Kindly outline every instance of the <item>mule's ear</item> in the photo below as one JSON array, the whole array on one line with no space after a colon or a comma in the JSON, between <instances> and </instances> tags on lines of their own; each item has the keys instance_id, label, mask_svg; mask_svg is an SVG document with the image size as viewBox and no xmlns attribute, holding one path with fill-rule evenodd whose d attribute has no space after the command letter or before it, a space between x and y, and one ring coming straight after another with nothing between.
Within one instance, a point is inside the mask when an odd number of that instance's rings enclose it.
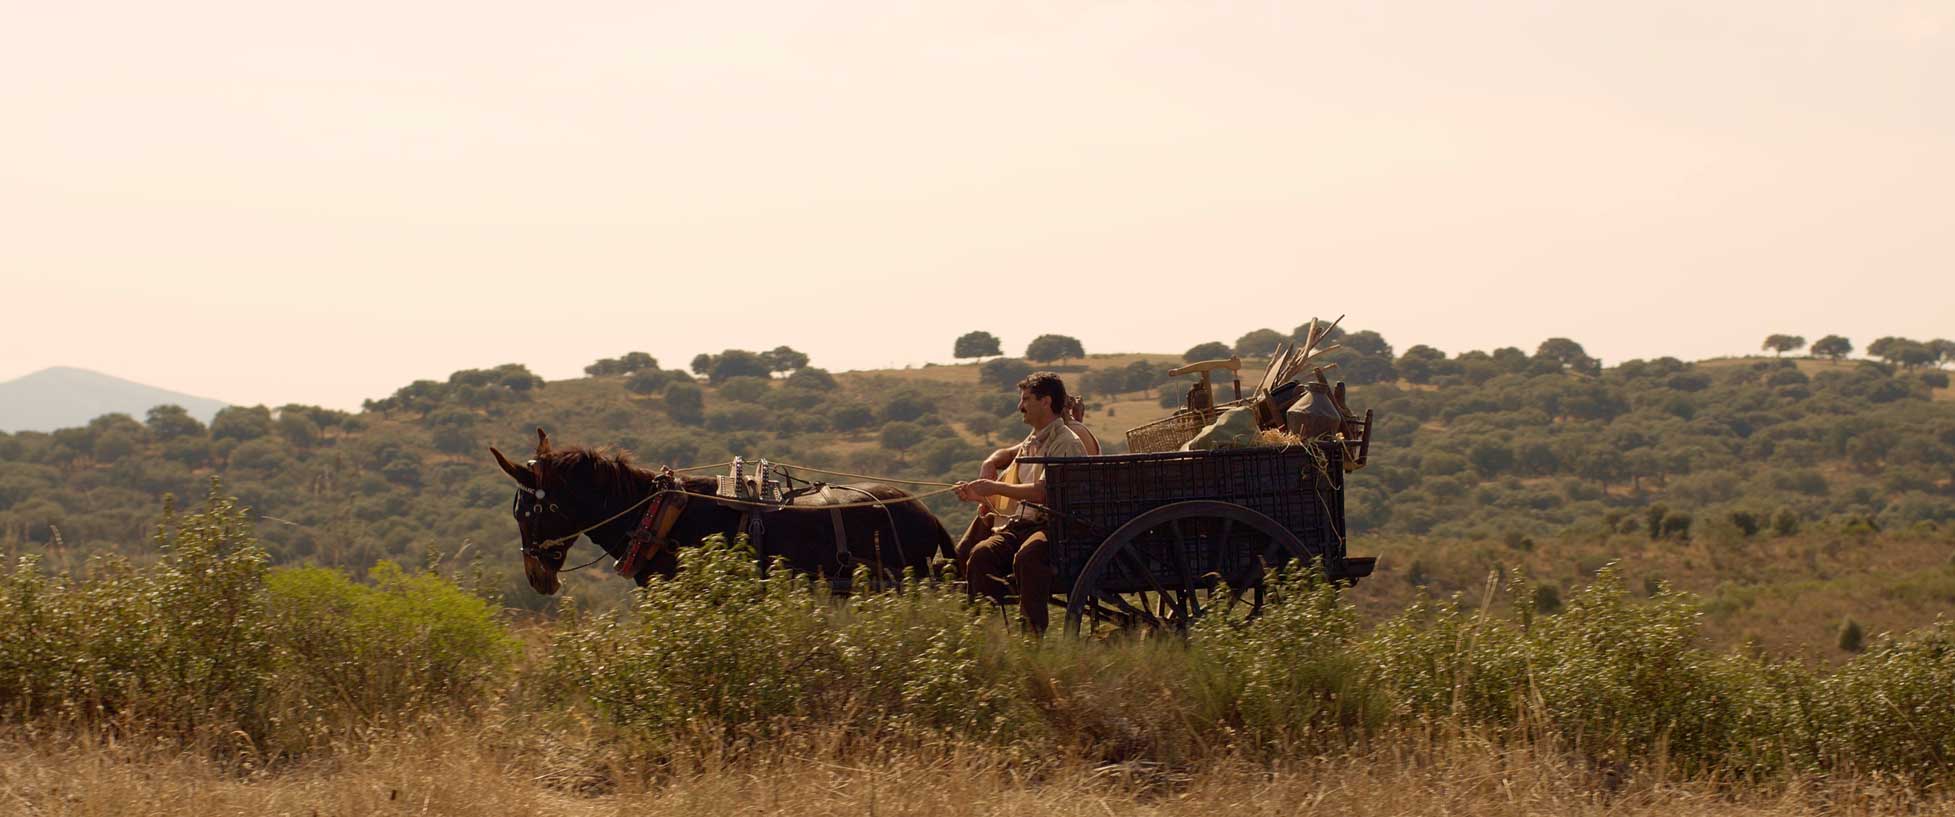
<instances>
[{"instance_id":1,"label":"mule's ear","mask_svg":"<svg viewBox=\"0 0 1955 817\"><path fill-rule=\"evenodd\" d=\"M500 467L521 485L527 488L535 489L537 480L535 475L530 469L517 466L513 464L496 448L490 447L491 452Z\"/></svg>"},{"instance_id":2,"label":"mule's ear","mask_svg":"<svg viewBox=\"0 0 1955 817\"><path fill-rule=\"evenodd\" d=\"M550 454L551 450L550 443L546 433L540 426L537 430L538 441L535 453L535 458L541 460Z\"/></svg>"}]
</instances>

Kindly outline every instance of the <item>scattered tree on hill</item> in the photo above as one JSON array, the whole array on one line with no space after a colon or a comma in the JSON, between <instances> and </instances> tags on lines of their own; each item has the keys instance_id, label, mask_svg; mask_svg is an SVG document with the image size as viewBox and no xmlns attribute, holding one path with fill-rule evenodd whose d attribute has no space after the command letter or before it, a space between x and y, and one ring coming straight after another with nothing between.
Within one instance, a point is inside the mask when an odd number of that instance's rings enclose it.
<instances>
[{"instance_id":1,"label":"scattered tree on hill","mask_svg":"<svg viewBox=\"0 0 1955 817\"><path fill-rule=\"evenodd\" d=\"M663 392L663 403L667 414L674 420L687 425L695 425L700 423L704 416L704 400L703 391L696 383L676 381L667 385Z\"/></svg>"},{"instance_id":2,"label":"scattered tree on hill","mask_svg":"<svg viewBox=\"0 0 1955 817\"><path fill-rule=\"evenodd\" d=\"M990 357L1003 354L1000 341L995 335L985 331L971 331L957 338L954 344L954 357L958 359Z\"/></svg>"},{"instance_id":3,"label":"scattered tree on hill","mask_svg":"<svg viewBox=\"0 0 1955 817\"><path fill-rule=\"evenodd\" d=\"M1338 341L1344 336L1345 332L1341 327L1331 327L1331 321L1322 319L1313 319L1320 332L1326 332L1318 344L1318 348L1324 348ZM1307 334L1311 326L1311 321L1299 325L1293 330L1291 338L1295 343L1302 344L1307 340Z\"/></svg>"},{"instance_id":4,"label":"scattered tree on hill","mask_svg":"<svg viewBox=\"0 0 1955 817\"><path fill-rule=\"evenodd\" d=\"M726 399L745 402L759 403L765 400L770 388L770 382L764 378L744 376L728 379L717 387L717 394Z\"/></svg>"},{"instance_id":5,"label":"scattered tree on hill","mask_svg":"<svg viewBox=\"0 0 1955 817\"><path fill-rule=\"evenodd\" d=\"M659 368L656 359L644 352L629 352L619 358L603 358L585 367L583 372L592 377L633 374L640 371L655 370Z\"/></svg>"},{"instance_id":6,"label":"scattered tree on hill","mask_svg":"<svg viewBox=\"0 0 1955 817\"><path fill-rule=\"evenodd\" d=\"M1772 334L1765 339L1761 348L1765 350L1771 350L1778 356L1786 352L1794 351L1805 346L1806 342L1802 336L1783 334Z\"/></svg>"},{"instance_id":7,"label":"scattered tree on hill","mask_svg":"<svg viewBox=\"0 0 1955 817\"><path fill-rule=\"evenodd\" d=\"M1538 360L1550 361L1566 369L1589 374L1599 374L1601 367L1600 361L1588 356L1581 344L1566 338L1551 338L1541 343L1534 356Z\"/></svg>"},{"instance_id":8,"label":"scattered tree on hill","mask_svg":"<svg viewBox=\"0 0 1955 817\"><path fill-rule=\"evenodd\" d=\"M1037 336L1028 346L1024 355L1027 360L1038 362L1052 362L1075 358L1084 357L1085 353L1081 344L1077 339L1068 336L1053 334Z\"/></svg>"},{"instance_id":9,"label":"scattered tree on hill","mask_svg":"<svg viewBox=\"0 0 1955 817\"><path fill-rule=\"evenodd\" d=\"M835 379L827 370L815 367L803 367L797 369L785 379L785 385L789 387L821 391L829 391L838 387Z\"/></svg>"},{"instance_id":10,"label":"scattered tree on hill","mask_svg":"<svg viewBox=\"0 0 1955 817\"><path fill-rule=\"evenodd\" d=\"M1236 342L1233 348L1235 354L1245 358L1266 358L1274 352L1278 345L1290 340L1281 333L1271 329L1255 329L1241 336Z\"/></svg>"},{"instance_id":11,"label":"scattered tree on hill","mask_svg":"<svg viewBox=\"0 0 1955 817\"><path fill-rule=\"evenodd\" d=\"M691 361L691 369L696 373L706 376L711 383L717 384L734 377L771 377L777 362L770 357L783 349L794 354L793 350L783 347L772 352L763 354L745 350L733 349L724 350L718 355L700 354ZM805 355L801 361L805 365Z\"/></svg>"},{"instance_id":12,"label":"scattered tree on hill","mask_svg":"<svg viewBox=\"0 0 1955 817\"><path fill-rule=\"evenodd\" d=\"M320 426L313 421L307 413L302 411L280 411L277 416L276 424L279 434L291 446L298 449L309 449L319 442L321 434Z\"/></svg>"},{"instance_id":13,"label":"scattered tree on hill","mask_svg":"<svg viewBox=\"0 0 1955 817\"><path fill-rule=\"evenodd\" d=\"M882 429L879 436L880 445L884 448L899 452L907 450L923 440L926 436L922 427L916 423L907 421L888 422Z\"/></svg>"},{"instance_id":14,"label":"scattered tree on hill","mask_svg":"<svg viewBox=\"0 0 1955 817\"><path fill-rule=\"evenodd\" d=\"M864 429L876 423L876 415L870 408L856 403L842 403L829 408L828 418L832 427L839 431L850 432Z\"/></svg>"},{"instance_id":15,"label":"scattered tree on hill","mask_svg":"<svg viewBox=\"0 0 1955 817\"><path fill-rule=\"evenodd\" d=\"M272 432L273 424L269 409L262 405L251 407L226 407L216 414L211 424L211 437L218 440L227 439L246 441L266 436Z\"/></svg>"},{"instance_id":16,"label":"scattered tree on hill","mask_svg":"<svg viewBox=\"0 0 1955 817\"><path fill-rule=\"evenodd\" d=\"M1908 368L1935 363L1940 355L1926 344L1906 338L1889 336L1878 339L1868 346L1868 353L1891 364Z\"/></svg>"},{"instance_id":17,"label":"scattered tree on hill","mask_svg":"<svg viewBox=\"0 0 1955 817\"><path fill-rule=\"evenodd\" d=\"M660 392L672 378L672 373L653 368L630 372L625 379L624 386L627 391L635 394L648 395Z\"/></svg>"},{"instance_id":18,"label":"scattered tree on hill","mask_svg":"<svg viewBox=\"0 0 1955 817\"><path fill-rule=\"evenodd\" d=\"M1338 342L1346 348L1364 355L1390 359L1393 355L1393 348L1379 333L1369 330L1362 330L1343 336Z\"/></svg>"},{"instance_id":19,"label":"scattered tree on hill","mask_svg":"<svg viewBox=\"0 0 1955 817\"><path fill-rule=\"evenodd\" d=\"M771 372L788 373L804 367L809 363L809 356L784 345L760 354L762 359Z\"/></svg>"},{"instance_id":20,"label":"scattered tree on hill","mask_svg":"<svg viewBox=\"0 0 1955 817\"><path fill-rule=\"evenodd\" d=\"M1161 384L1166 378L1166 367L1142 361L1136 361L1124 367L1117 368L1095 369L1087 372L1076 382L1068 382L1069 392L1083 397L1087 395L1113 395L1145 391Z\"/></svg>"},{"instance_id":21,"label":"scattered tree on hill","mask_svg":"<svg viewBox=\"0 0 1955 817\"><path fill-rule=\"evenodd\" d=\"M1859 653L1865 650L1865 634L1863 629L1857 621L1849 617L1844 620L1837 634L1837 647L1843 651L1853 653Z\"/></svg>"},{"instance_id":22,"label":"scattered tree on hill","mask_svg":"<svg viewBox=\"0 0 1955 817\"><path fill-rule=\"evenodd\" d=\"M154 406L147 412L145 424L155 438L166 441L184 437L202 437L206 430L204 425L180 406L172 404Z\"/></svg>"},{"instance_id":23,"label":"scattered tree on hill","mask_svg":"<svg viewBox=\"0 0 1955 817\"><path fill-rule=\"evenodd\" d=\"M1935 339L1927 342L1925 346L1936 355L1935 364L1938 367L1948 363L1955 362L1955 341L1944 339Z\"/></svg>"},{"instance_id":24,"label":"scattered tree on hill","mask_svg":"<svg viewBox=\"0 0 1955 817\"><path fill-rule=\"evenodd\" d=\"M1410 383L1419 384L1428 384L1435 377L1451 373L1458 366L1450 366L1445 353L1433 347L1421 344L1409 348L1395 360L1395 366L1400 376Z\"/></svg>"},{"instance_id":25,"label":"scattered tree on hill","mask_svg":"<svg viewBox=\"0 0 1955 817\"><path fill-rule=\"evenodd\" d=\"M1188 363L1227 358L1232 352L1230 345L1217 341L1213 341L1196 345L1185 352L1182 357L1183 361Z\"/></svg>"},{"instance_id":26,"label":"scattered tree on hill","mask_svg":"<svg viewBox=\"0 0 1955 817\"><path fill-rule=\"evenodd\" d=\"M1814 355L1826 357L1837 362L1853 352L1854 347L1850 340L1840 335L1827 335L1814 342L1811 346L1811 351Z\"/></svg>"},{"instance_id":27,"label":"scattered tree on hill","mask_svg":"<svg viewBox=\"0 0 1955 817\"><path fill-rule=\"evenodd\" d=\"M1032 372L1033 368L1024 360L1013 358L997 358L984 363L979 367L980 383L1000 389L1015 389L1016 383Z\"/></svg>"}]
</instances>

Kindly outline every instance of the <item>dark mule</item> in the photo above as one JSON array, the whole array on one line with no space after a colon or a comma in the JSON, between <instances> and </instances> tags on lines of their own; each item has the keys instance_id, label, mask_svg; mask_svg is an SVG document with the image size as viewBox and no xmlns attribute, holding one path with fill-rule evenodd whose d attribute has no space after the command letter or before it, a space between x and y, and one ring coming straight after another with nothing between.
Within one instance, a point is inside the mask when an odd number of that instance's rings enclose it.
<instances>
[{"instance_id":1,"label":"dark mule","mask_svg":"<svg viewBox=\"0 0 1955 817\"><path fill-rule=\"evenodd\" d=\"M525 467L512 464L500 451L490 448L497 462L519 485L513 509L521 536L525 570L529 583L539 594L554 594L559 588L559 573L580 530L615 560L627 558L630 539L650 508L668 502L673 496L637 504L658 492L677 489L693 495L675 515L665 540L674 545L693 546L715 532L733 540L740 527L744 508L707 499L718 490L716 477L684 477L636 467L624 455L604 454L577 446L555 451L540 428L535 457ZM936 517L901 489L881 483L853 483L827 492L795 496L787 508L764 512L761 545L769 557L782 557L794 570L846 577L859 562L898 576L911 569L927 573L933 554L951 558L951 537ZM669 577L677 570L676 553L661 543L630 577L643 586L654 574ZM872 497L891 501L885 505L826 510L823 506L866 502ZM835 513L841 514L847 548L845 560L833 527Z\"/></svg>"}]
</instances>

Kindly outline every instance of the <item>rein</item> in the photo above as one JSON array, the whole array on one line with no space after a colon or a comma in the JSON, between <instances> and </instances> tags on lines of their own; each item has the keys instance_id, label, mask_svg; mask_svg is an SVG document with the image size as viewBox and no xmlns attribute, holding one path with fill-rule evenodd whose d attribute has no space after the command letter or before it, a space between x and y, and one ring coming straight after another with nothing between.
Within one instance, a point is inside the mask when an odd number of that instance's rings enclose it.
<instances>
[{"instance_id":1,"label":"rein","mask_svg":"<svg viewBox=\"0 0 1955 817\"><path fill-rule=\"evenodd\" d=\"M524 555L540 558L542 552L561 544L566 552L581 537L593 530L604 527L662 497L670 495L708 500L719 504L740 507L777 510L792 507L784 503L760 502L716 495L693 493L677 487L662 475L655 483L665 485L609 517L565 535L544 540L520 548ZM832 512L863 507L878 507L889 513L889 504L916 501L956 491L955 485L898 499L873 498L869 500L831 505L803 506L803 510L827 510ZM602 552L591 560L575 567L559 568L558 572L572 572L589 567L609 556L609 552ZM518 489L541 500L545 493L540 489ZM917 483L909 480L890 480Z\"/></svg>"}]
</instances>

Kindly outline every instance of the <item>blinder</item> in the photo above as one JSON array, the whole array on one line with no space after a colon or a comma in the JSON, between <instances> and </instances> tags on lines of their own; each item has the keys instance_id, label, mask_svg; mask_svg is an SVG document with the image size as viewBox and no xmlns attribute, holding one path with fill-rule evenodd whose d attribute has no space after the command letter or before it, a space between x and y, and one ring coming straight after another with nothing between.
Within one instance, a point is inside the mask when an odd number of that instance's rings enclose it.
<instances>
[{"instance_id":1,"label":"blinder","mask_svg":"<svg viewBox=\"0 0 1955 817\"><path fill-rule=\"evenodd\" d=\"M558 504L554 502L546 502L547 492L540 487L534 488L518 485L512 501L512 514L520 519L528 519L533 522L542 516L546 511L551 514L561 513ZM544 552L560 542L566 545L575 541L577 535L555 539L546 539L535 543L523 542L520 547L522 555L540 558ZM534 458L525 463L534 470L537 462ZM529 497L529 502L525 503L525 496Z\"/></svg>"}]
</instances>

